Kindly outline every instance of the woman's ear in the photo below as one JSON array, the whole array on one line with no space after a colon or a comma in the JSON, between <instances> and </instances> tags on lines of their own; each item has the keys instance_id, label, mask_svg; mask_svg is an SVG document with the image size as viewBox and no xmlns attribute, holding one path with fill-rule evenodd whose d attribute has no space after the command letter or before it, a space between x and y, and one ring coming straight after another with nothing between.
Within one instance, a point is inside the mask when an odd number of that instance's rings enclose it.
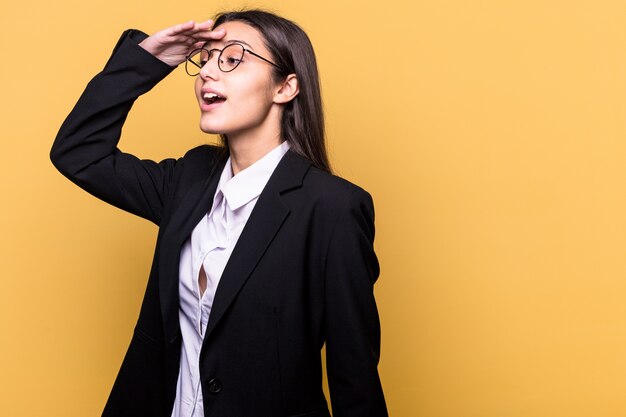
<instances>
[{"instance_id":1,"label":"woman's ear","mask_svg":"<svg viewBox=\"0 0 626 417\"><path fill-rule=\"evenodd\" d=\"M299 91L299 85L298 80L295 74L289 74L286 78L281 84L280 87L276 93L273 100L275 103L282 104L286 103L290 101L298 95Z\"/></svg>"}]
</instances>

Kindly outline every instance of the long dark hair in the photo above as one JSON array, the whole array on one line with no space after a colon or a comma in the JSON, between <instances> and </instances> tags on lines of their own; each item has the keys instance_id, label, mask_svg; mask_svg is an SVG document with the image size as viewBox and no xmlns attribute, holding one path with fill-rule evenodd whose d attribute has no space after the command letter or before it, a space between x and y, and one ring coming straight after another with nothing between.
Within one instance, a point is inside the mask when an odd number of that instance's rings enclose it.
<instances>
[{"instance_id":1,"label":"long dark hair","mask_svg":"<svg viewBox=\"0 0 626 417\"><path fill-rule=\"evenodd\" d=\"M299 84L299 95L284 105L281 123L281 138L289 142L291 150L311 161L313 165L327 172L331 172L326 149L324 119L318 71L314 50L306 33L292 21L263 10L254 9L219 13L214 19L214 29L225 22L236 21L246 23L260 32L265 44L271 55L271 59L279 68L273 67L273 77L276 82L282 81L290 74L295 73ZM222 143L227 144L227 138L221 134Z\"/></svg>"}]
</instances>

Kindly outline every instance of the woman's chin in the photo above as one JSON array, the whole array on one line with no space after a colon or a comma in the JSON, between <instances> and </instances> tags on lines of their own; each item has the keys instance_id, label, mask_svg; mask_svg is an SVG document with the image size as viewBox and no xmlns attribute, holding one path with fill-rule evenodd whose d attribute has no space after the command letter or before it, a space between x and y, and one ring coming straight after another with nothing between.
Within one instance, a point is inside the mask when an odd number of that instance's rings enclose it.
<instances>
[{"instance_id":1,"label":"woman's chin","mask_svg":"<svg viewBox=\"0 0 626 417\"><path fill-rule=\"evenodd\" d=\"M200 122L199 126L201 131L208 134L225 134L224 130L219 128L219 127Z\"/></svg>"}]
</instances>

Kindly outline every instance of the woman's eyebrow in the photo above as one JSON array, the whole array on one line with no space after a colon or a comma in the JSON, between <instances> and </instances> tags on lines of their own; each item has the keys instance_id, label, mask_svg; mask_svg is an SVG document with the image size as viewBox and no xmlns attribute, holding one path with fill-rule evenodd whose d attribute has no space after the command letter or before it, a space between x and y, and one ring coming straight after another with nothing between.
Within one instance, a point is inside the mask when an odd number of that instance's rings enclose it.
<instances>
[{"instance_id":1,"label":"woman's eyebrow","mask_svg":"<svg viewBox=\"0 0 626 417\"><path fill-rule=\"evenodd\" d=\"M254 50L254 49L251 45L244 41L240 40L230 40L226 41L221 41L224 42L224 45L229 45L235 43L239 43L247 46L248 47L252 50ZM208 41L204 44L203 48L204 47L208 46L211 42L217 42L215 41Z\"/></svg>"},{"instance_id":2,"label":"woman's eyebrow","mask_svg":"<svg viewBox=\"0 0 626 417\"><path fill-rule=\"evenodd\" d=\"M226 41L226 44L238 43L243 44L247 46L251 49L253 49L251 45L250 45L244 41L238 40L228 40L230 41Z\"/></svg>"}]
</instances>

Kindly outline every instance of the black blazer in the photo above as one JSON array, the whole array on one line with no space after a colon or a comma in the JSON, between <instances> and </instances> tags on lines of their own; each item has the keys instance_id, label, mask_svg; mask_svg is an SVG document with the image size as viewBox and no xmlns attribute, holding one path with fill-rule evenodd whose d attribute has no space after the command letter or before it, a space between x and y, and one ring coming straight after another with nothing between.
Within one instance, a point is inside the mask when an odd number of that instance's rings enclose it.
<instances>
[{"instance_id":1,"label":"black blazer","mask_svg":"<svg viewBox=\"0 0 626 417\"><path fill-rule=\"evenodd\" d=\"M327 371L334 417L387 416L386 406L377 370L380 341L379 319L372 288L380 272L374 249L374 211L371 196L356 185L313 167L310 162L289 150L280 162L258 200L226 266L217 289L200 356L200 375L206 415L218 417L330 416L322 388L321 349L326 342ZM102 200L158 224L159 230L152 268L132 340L102 416L147 417L170 417L174 400L181 350L181 336L178 318L178 270L181 247L202 216L209 210L227 154L222 148L206 145L190 150L180 159L166 159L158 163L121 152L117 147L123 124L135 98L148 91L174 69L136 45L147 35L130 29L122 35L103 71L94 77L62 126L51 150L52 163L73 182Z\"/></svg>"}]
</instances>

